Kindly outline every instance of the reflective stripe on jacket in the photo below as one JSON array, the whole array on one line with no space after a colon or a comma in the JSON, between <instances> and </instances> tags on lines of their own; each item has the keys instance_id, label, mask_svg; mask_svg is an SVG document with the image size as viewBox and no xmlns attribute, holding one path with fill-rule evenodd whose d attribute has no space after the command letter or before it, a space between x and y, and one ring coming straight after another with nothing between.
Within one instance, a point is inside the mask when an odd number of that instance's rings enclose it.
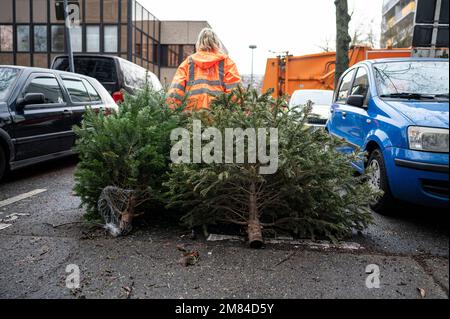
<instances>
[{"instance_id":1,"label":"reflective stripe on jacket","mask_svg":"<svg viewBox=\"0 0 450 319\"><path fill-rule=\"evenodd\" d=\"M226 55L218 53L201 51L188 57L180 66L175 75L169 90L169 103L180 103L187 95L188 101L188 109L196 109L209 108L210 103L214 97L225 92L228 93L240 83L241 79L234 62Z\"/></svg>"}]
</instances>

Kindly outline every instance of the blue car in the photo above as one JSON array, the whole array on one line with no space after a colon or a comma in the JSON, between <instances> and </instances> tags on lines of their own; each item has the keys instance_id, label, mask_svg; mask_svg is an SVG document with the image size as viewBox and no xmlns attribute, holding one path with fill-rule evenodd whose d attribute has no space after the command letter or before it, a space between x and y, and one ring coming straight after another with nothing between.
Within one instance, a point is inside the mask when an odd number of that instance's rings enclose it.
<instances>
[{"instance_id":1,"label":"blue car","mask_svg":"<svg viewBox=\"0 0 450 319\"><path fill-rule=\"evenodd\" d=\"M446 208L449 204L449 63L447 59L402 58L365 61L353 66L343 74L335 91L331 109L332 115L325 127L329 133L345 140L347 146L343 150L350 152L358 149L366 151L368 155L367 161L359 163L352 163L358 172L363 172L367 167L371 167L370 182L373 187L384 191L384 195L372 206L375 211L386 214L390 212L389 208L397 199L424 206Z\"/></svg>"}]
</instances>

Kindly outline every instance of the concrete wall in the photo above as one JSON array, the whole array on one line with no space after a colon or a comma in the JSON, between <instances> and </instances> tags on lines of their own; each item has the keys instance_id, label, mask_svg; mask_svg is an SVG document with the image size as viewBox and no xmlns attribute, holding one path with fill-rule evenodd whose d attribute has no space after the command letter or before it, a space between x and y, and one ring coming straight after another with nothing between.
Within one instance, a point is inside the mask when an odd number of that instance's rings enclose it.
<instances>
[{"instance_id":1,"label":"concrete wall","mask_svg":"<svg viewBox=\"0 0 450 319\"><path fill-rule=\"evenodd\" d=\"M207 21L161 21L161 38L160 40L161 44L166 45L172 44L175 45L184 45L189 44L194 45L197 41L198 35L203 28L212 28ZM176 68L161 67L160 72L160 80L163 85L170 85L171 82L176 71ZM224 45L225 52L227 53L227 50Z\"/></svg>"},{"instance_id":2,"label":"concrete wall","mask_svg":"<svg viewBox=\"0 0 450 319\"><path fill-rule=\"evenodd\" d=\"M160 70L160 80L163 86L168 86L171 84L173 77L175 74L177 69L175 68L161 67Z\"/></svg>"}]
</instances>

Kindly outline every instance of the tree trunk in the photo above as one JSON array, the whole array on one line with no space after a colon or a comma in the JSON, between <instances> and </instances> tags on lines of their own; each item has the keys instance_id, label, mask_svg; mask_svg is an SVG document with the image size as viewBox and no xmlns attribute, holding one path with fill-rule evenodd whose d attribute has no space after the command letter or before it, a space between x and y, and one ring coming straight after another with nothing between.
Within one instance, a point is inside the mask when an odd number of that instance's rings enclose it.
<instances>
[{"instance_id":1,"label":"tree trunk","mask_svg":"<svg viewBox=\"0 0 450 319\"><path fill-rule=\"evenodd\" d=\"M351 37L349 35L349 24L351 17L348 13L348 5L347 0L335 0L336 12L336 54L335 77L335 87L337 86L339 79L344 72L348 69L349 65L349 45L351 41Z\"/></svg>"},{"instance_id":2,"label":"tree trunk","mask_svg":"<svg viewBox=\"0 0 450 319\"><path fill-rule=\"evenodd\" d=\"M253 182L250 187L249 204L249 212L248 231L248 235L250 247L256 249L260 249L263 244L262 227L260 223L258 210L257 205L257 200L256 187Z\"/></svg>"},{"instance_id":3,"label":"tree trunk","mask_svg":"<svg viewBox=\"0 0 450 319\"><path fill-rule=\"evenodd\" d=\"M131 195L129 200L128 203L126 210L122 213L120 223L120 227L121 235L125 235L131 232L132 228L132 223L135 213L136 199L134 195Z\"/></svg>"}]
</instances>

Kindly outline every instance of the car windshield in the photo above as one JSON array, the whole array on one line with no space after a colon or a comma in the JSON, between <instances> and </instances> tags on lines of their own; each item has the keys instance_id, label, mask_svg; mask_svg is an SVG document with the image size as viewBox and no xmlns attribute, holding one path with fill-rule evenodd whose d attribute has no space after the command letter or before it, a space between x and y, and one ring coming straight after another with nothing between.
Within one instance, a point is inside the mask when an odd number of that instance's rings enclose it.
<instances>
[{"instance_id":1,"label":"car windshield","mask_svg":"<svg viewBox=\"0 0 450 319\"><path fill-rule=\"evenodd\" d=\"M20 71L20 69L14 68L5 67L1 67L0 70L0 101L4 101L8 98L8 94L12 86Z\"/></svg>"},{"instance_id":2,"label":"car windshield","mask_svg":"<svg viewBox=\"0 0 450 319\"><path fill-rule=\"evenodd\" d=\"M314 104L318 105L322 105L331 106L333 97L333 91L329 91L325 90L321 91L308 91L297 91L292 98L290 102L290 106L295 106L306 105L310 99Z\"/></svg>"},{"instance_id":3,"label":"car windshield","mask_svg":"<svg viewBox=\"0 0 450 319\"><path fill-rule=\"evenodd\" d=\"M430 98L436 97L448 99L449 87L449 65L448 61L404 61L400 62L394 62L378 63L374 65L374 70L380 97L407 98L419 99L423 97Z\"/></svg>"}]
</instances>

